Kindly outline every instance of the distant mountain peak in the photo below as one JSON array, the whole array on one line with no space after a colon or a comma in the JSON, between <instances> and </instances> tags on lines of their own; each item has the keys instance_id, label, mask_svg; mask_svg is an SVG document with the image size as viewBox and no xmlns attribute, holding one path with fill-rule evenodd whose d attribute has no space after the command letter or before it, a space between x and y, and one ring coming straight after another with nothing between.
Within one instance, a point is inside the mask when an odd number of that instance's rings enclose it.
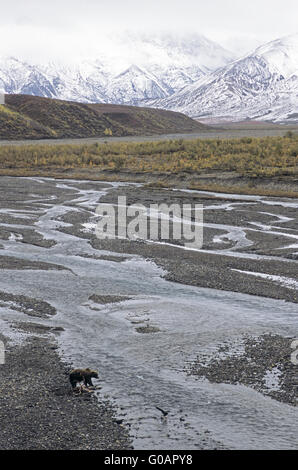
<instances>
[{"instance_id":1,"label":"distant mountain peak","mask_svg":"<svg viewBox=\"0 0 298 470\"><path fill-rule=\"evenodd\" d=\"M129 74L142 75L146 75L146 72L143 70L138 66L134 64L133 64L129 66L129 67L119 74L118 74L116 78Z\"/></svg>"},{"instance_id":2,"label":"distant mountain peak","mask_svg":"<svg viewBox=\"0 0 298 470\"><path fill-rule=\"evenodd\" d=\"M20 58L0 59L0 88L4 88L7 93L26 93L68 100L73 100L85 102L107 102L119 104L142 104L152 100L165 98L213 70L227 64L234 58L230 52L201 35L195 34L179 34L175 35L167 33L152 35L140 33L127 33L113 39L118 46L111 49L110 56L105 49L95 59L86 59L76 64L66 64L56 63L52 61L47 64L30 64Z\"/></svg>"},{"instance_id":3,"label":"distant mountain peak","mask_svg":"<svg viewBox=\"0 0 298 470\"><path fill-rule=\"evenodd\" d=\"M276 121L298 121L298 34L268 42L249 54L215 71L204 76L192 84L164 99L153 102L155 106L182 112L197 118L203 117L234 120L257 119Z\"/></svg>"},{"instance_id":4,"label":"distant mountain peak","mask_svg":"<svg viewBox=\"0 0 298 470\"><path fill-rule=\"evenodd\" d=\"M182 112L193 117L239 120L248 119L263 119L275 121L298 121L298 33L271 41L240 58L236 59L234 55L218 44L199 34L181 34L162 33L158 34L128 33L117 38L119 47L114 48L110 55L104 49L96 58L84 60L70 65L52 62L42 65L28 62L19 57L0 57L0 88L7 93L28 94L89 103L94 102L154 106Z\"/></svg>"}]
</instances>

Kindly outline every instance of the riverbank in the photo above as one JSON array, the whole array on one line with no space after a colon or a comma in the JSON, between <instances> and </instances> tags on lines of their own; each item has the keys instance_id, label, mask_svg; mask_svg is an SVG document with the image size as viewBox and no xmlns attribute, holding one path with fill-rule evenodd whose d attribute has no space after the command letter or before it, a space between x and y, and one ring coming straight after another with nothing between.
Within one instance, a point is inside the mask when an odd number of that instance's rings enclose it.
<instances>
[{"instance_id":1,"label":"riverbank","mask_svg":"<svg viewBox=\"0 0 298 470\"><path fill-rule=\"evenodd\" d=\"M20 345L11 345L7 338L1 335L1 339L6 345L5 364L0 366L1 381L0 390L0 414L1 428L0 449L5 450L114 450L131 449L132 444L127 430L119 422L115 416L115 411L107 401L98 402L95 396L89 392L79 395L73 392L69 383L68 374L71 366L62 362L57 352L57 345L54 337L59 333L59 328L52 328L36 323L19 322L14 324L13 328L20 334L25 332L31 335Z\"/></svg>"},{"instance_id":2,"label":"riverbank","mask_svg":"<svg viewBox=\"0 0 298 470\"><path fill-rule=\"evenodd\" d=\"M114 171L110 170L104 171L85 169L79 169L55 170L51 169L41 170L18 170L0 169L0 176L22 177L36 177L61 179L82 181L107 182L125 182L123 183L136 182L141 183L153 189L172 188L186 189L234 194L271 196L275 197L298 198L297 181L297 177L290 176L265 178L250 178L242 176L234 172L227 172L218 171L194 173L181 173L180 175L169 173L148 173L144 174L139 172L121 171Z\"/></svg>"},{"instance_id":3,"label":"riverbank","mask_svg":"<svg viewBox=\"0 0 298 470\"><path fill-rule=\"evenodd\" d=\"M195 189L241 194L256 194L280 197L298 197L297 182L298 169L297 136L290 130L285 137L277 137L225 139L199 139L188 140L180 139L146 142L120 142L65 144L54 146L48 145L0 146L0 175L13 176L36 176L69 179L102 181L130 181L146 183L152 187Z\"/></svg>"},{"instance_id":4,"label":"riverbank","mask_svg":"<svg viewBox=\"0 0 298 470\"><path fill-rule=\"evenodd\" d=\"M204 355L198 356L195 361L188 366L187 373L198 378L206 377L211 383L241 384L251 388L263 394L281 402L287 403L293 406L297 406L298 400L298 373L297 366L291 362L290 357L292 349L291 345L295 338L287 338L277 335L266 334L259 337L247 337L243 338L236 344L228 340L219 346L215 352L208 356Z\"/></svg>"}]
</instances>

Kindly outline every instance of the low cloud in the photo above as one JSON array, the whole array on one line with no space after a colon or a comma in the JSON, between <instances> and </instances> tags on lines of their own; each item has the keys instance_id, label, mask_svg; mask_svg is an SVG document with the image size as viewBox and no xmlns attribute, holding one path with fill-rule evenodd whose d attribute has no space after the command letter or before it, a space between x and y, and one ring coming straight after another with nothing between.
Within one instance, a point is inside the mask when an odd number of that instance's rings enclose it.
<instances>
[{"instance_id":1,"label":"low cloud","mask_svg":"<svg viewBox=\"0 0 298 470\"><path fill-rule=\"evenodd\" d=\"M286 0L282 2L275 0L253 0L249 2L242 0L212 0L208 2L201 0L152 0L148 2L133 0L112 0L108 2L100 0L87 0L83 2L76 0L54 0L41 2L40 0L12 0L1 3L0 28L0 55L10 55L38 61L59 60L70 62L78 58L97 56L101 50L114 55L117 42L111 39L125 30L146 32L153 35L155 31L186 32L193 32L202 34L239 54L247 52L260 44L278 37L297 32L298 3L294 0Z\"/></svg>"}]
</instances>

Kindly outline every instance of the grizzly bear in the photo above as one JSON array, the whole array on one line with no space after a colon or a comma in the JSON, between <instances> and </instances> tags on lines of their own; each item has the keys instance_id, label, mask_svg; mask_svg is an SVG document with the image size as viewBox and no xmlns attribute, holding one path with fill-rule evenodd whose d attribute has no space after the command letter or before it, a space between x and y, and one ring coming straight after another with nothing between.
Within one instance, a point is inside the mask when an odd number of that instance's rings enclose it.
<instances>
[{"instance_id":1,"label":"grizzly bear","mask_svg":"<svg viewBox=\"0 0 298 470\"><path fill-rule=\"evenodd\" d=\"M92 379L93 378L98 378L98 372L87 368L85 369L75 369L70 372L69 377L70 382L72 386L72 388L75 388L78 382L83 382L84 380L84 384L87 388L89 386L93 386Z\"/></svg>"}]
</instances>

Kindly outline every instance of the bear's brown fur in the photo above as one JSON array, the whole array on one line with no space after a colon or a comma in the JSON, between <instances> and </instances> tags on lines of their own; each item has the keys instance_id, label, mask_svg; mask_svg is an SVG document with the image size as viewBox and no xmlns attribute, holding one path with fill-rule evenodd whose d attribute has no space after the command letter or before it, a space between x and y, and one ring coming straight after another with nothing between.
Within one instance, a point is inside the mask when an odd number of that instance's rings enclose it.
<instances>
[{"instance_id":1,"label":"bear's brown fur","mask_svg":"<svg viewBox=\"0 0 298 470\"><path fill-rule=\"evenodd\" d=\"M73 388L75 388L78 382L83 382L84 380L84 384L87 388L89 386L93 386L92 379L93 378L98 378L98 372L87 368L85 369L75 369L70 372L69 376L70 382Z\"/></svg>"}]
</instances>

